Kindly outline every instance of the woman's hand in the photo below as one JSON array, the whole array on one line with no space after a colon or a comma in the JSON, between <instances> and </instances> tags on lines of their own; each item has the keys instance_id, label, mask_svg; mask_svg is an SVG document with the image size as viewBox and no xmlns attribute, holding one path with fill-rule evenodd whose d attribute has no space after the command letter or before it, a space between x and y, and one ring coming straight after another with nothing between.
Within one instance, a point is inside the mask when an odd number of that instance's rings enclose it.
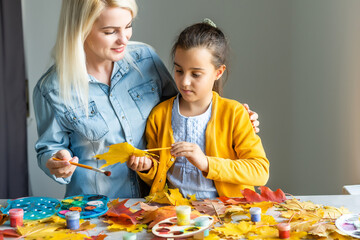
<instances>
[{"instance_id":1,"label":"woman's hand","mask_svg":"<svg viewBox=\"0 0 360 240\"><path fill-rule=\"evenodd\" d=\"M248 103L247 105L246 103L242 105L245 107L249 114L251 122L253 126L255 132L258 133L260 131L259 126L258 115L257 113L251 110L250 109L248 105Z\"/></svg>"},{"instance_id":2,"label":"woman's hand","mask_svg":"<svg viewBox=\"0 0 360 240\"><path fill-rule=\"evenodd\" d=\"M54 157L47 160L46 166L50 171L50 173L54 175L58 178L66 178L71 176L75 170L76 166L70 164L69 161L73 162L78 163L78 157L74 157L72 158L70 154L67 150L60 150L53 156ZM62 161L56 160L52 158L62 159Z\"/></svg>"},{"instance_id":3,"label":"woman's hand","mask_svg":"<svg viewBox=\"0 0 360 240\"><path fill-rule=\"evenodd\" d=\"M147 171L151 169L153 164L152 161L152 160L145 156L139 157L132 155L127 162L127 166L131 169L135 171Z\"/></svg>"},{"instance_id":4,"label":"woman's hand","mask_svg":"<svg viewBox=\"0 0 360 240\"><path fill-rule=\"evenodd\" d=\"M187 158L189 162L190 162L196 167L200 170L204 172L208 172L209 170L209 166L208 161L206 155L205 155L197 144L185 142L177 142L172 145L171 154L176 157L180 157L183 156Z\"/></svg>"}]
</instances>

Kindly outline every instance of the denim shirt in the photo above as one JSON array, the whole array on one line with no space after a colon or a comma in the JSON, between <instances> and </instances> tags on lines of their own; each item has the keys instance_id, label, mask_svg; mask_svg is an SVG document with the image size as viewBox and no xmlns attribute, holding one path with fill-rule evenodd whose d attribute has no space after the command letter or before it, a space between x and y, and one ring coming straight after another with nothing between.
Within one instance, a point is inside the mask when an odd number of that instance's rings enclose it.
<instances>
[{"instance_id":1,"label":"denim shirt","mask_svg":"<svg viewBox=\"0 0 360 240\"><path fill-rule=\"evenodd\" d=\"M195 194L197 199L216 198L218 195L213 181L204 177L201 171L186 159L188 158L181 156L183 157L177 157L175 162L167 173L167 179L169 188L178 188L184 197ZM212 107L212 102L205 113L191 117L186 117L181 114L179 108L179 94L175 99L173 104L171 125L173 130L175 142L185 141L197 144L205 154L205 134L208 123L211 117Z\"/></svg>"},{"instance_id":2,"label":"denim shirt","mask_svg":"<svg viewBox=\"0 0 360 240\"><path fill-rule=\"evenodd\" d=\"M79 163L99 168L106 162L102 160L96 160L92 157L108 151L108 146L116 143L127 142L140 149L144 149L146 145L144 134L147 117L154 106L156 106L159 102L176 94L176 88L171 76L162 62L152 48L142 43L132 43L127 46L127 50L138 69L124 59L114 63L110 86L102 83L89 75L89 91L88 118L82 107L78 104L70 107L65 105L59 94L59 84L54 65L44 74L35 87L33 96L35 113L39 138L35 146L39 166L48 175L59 183L66 184L66 196L82 194L101 194L106 195L110 198L129 198L140 197L139 183L135 172L129 169L126 164L114 164L104 169L113 172L109 178L103 174L78 167L70 178L57 178L51 174L46 165L47 160L59 150L66 149L74 156L79 157Z\"/></svg>"}]
</instances>

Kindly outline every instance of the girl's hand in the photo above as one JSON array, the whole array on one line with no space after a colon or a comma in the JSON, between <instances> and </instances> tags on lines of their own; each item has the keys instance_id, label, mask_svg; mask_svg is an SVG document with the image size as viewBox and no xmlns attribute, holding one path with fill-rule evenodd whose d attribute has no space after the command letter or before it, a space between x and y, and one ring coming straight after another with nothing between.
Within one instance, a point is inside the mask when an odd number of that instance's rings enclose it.
<instances>
[{"instance_id":1,"label":"girl's hand","mask_svg":"<svg viewBox=\"0 0 360 240\"><path fill-rule=\"evenodd\" d=\"M127 162L127 166L131 169L135 171L147 171L151 169L153 164L152 161L152 160L145 156L139 157L132 155Z\"/></svg>"},{"instance_id":2,"label":"girl's hand","mask_svg":"<svg viewBox=\"0 0 360 240\"><path fill-rule=\"evenodd\" d=\"M58 178L66 178L71 176L75 170L76 166L70 164L69 161L73 162L78 163L78 157L74 157L72 158L70 154L67 150L59 150L53 157L55 158L62 159L62 161L56 160L52 158L48 159L46 166L50 171L50 173L54 175Z\"/></svg>"},{"instance_id":3,"label":"girl's hand","mask_svg":"<svg viewBox=\"0 0 360 240\"><path fill-rule=\"evenodd\" d=\"M257 113L251 110L250 109L248 105L248 103L247 105L246 103L242 105L245 107L249 114L251 122L253 126L253 128L256 134L257 133L260 131L259 126L258 115Z\"/></svg>"},{"instance_id":4,"label":"girl's hand","mask_svg":"<svg viewBox=\"0 0 360 240\"><path fill-rule=\"evenodd\" d=\"M190 162L196 167L200 170L204 172L208 172L209 170L209 166L208 161L205 155L197 144L185 142L177 142L172 145L171 154L176 157L180 157L183 156L187 158L189 162Z\"/></svg>"}]
</instances>

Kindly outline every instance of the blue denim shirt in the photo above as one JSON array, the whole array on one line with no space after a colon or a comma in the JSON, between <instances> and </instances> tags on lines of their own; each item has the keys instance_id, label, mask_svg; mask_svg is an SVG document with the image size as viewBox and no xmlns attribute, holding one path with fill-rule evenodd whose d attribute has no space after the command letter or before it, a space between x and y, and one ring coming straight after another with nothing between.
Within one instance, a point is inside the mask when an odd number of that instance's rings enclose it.
<instances>
[{"instance_id":1,"label":"blue denim shirt","mask_svg":"<svg viewBox=\"0 0 360 240\"><path fill-rule=\"evenodd\" d=\"M65 106L59 95L59 85L54 66L50 68L39 81L35 87L33 96L35 113L39 138L35 146L37 154L38 164L43 171L59 183L66 184L66 196L82 194L101 194L106 195L110 198L131 198L140 196L139 183L136 173L129 169L126 164L115 164L104 169L111 171L112 175L108 177L103 174L78 167L70 178L57 178L51 174L46 165L47 160L60 149L68 149L73 156L79 157L79 163L99 168L106 162L93 159L94 155L103 153L108 151L107 146L125 141L140 149L144 149L146 147L144 133L147 118L153 107L163 100L176 94L176 88L171 76L162 62L152 48L142 43L132 43L127 46L127 50L132 57L138 69L138 71L124 59L114 64L111 79L111 85L109 86L98 81L93 77L89 75L89 100L88 111L89 115L87 118L82 106Z\"/></svg>"}]
</instances>

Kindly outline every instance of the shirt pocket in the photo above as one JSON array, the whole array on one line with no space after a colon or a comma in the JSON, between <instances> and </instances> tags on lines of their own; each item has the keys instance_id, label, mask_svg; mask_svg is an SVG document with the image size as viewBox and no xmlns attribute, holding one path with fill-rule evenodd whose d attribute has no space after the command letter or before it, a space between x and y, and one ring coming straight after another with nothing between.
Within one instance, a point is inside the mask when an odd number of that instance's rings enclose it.
<instances>
[{"instance_id":1,"label":"shirt pocket","mask_svg":"<svg viewBox=\"0 0 360 240\"><path fill-rule=\"evenodd\" d=\"M88 109L88 117L87 117L83 107L79 107L73 108L68 110L65 114L66 119L70 122L74 129L74 131L81 135L90 141L97 141L103 137L103 136L109 132L108 126L101 114L98 110L96 105L94 101L90 101Z\"/></svg>"},{"instance_id":2,"label":"shirt pocket","mask_svg":"<svg viewBox=\"0 0 360 240\"><path fill-rule=\"evenodd\" d=\"M156 83L152 80L149 81L132 88L128 91L131 97L135 103L143 119L147 119L153 107L154 107L160 102L159 89Z\"/></svg>"}]
</instances>

